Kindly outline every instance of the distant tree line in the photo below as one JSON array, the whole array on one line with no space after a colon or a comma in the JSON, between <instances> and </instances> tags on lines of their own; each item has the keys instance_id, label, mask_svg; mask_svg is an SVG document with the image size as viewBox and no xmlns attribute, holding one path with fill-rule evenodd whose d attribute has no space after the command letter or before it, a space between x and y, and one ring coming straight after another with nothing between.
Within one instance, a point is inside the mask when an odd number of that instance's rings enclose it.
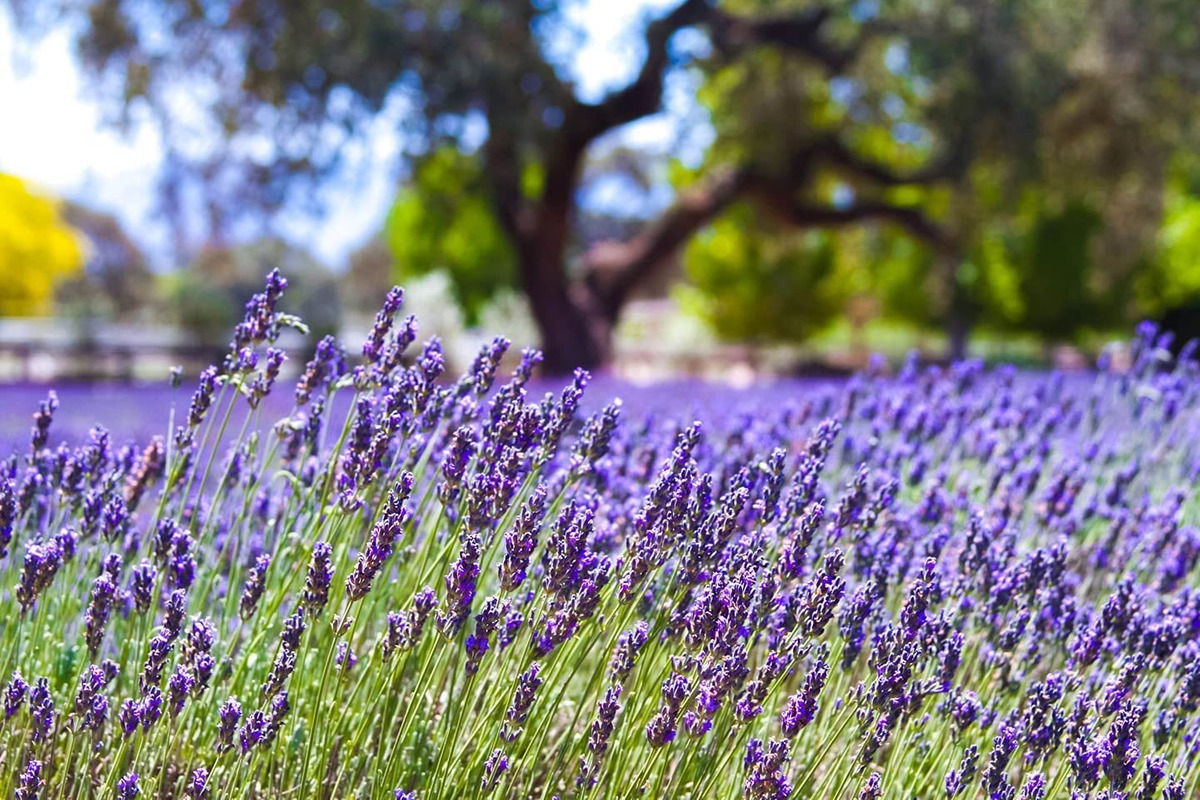
<instances>
[{"instance_id":1,"label":"distant tree line","mask_svg":"<svg viewBox=\"0 0 1200 800\"><path fill-rule=\"evenodd\" d=\"M413 111L401 128L411 178L383 233L402 271L447 269L457 301L470 319L499 288L520 286L538 323L551 370L602 364L611 354L612 332L631 296L682 256L696 309L723 335L765 341L802 341L843 309L848 297L869 293L885 314L945 330L957 355L975 325L1033 332L1056 341L1195 299L1194 265L1197 168L1187 157L1196 145L1200 68L1194 56L1200 21L1188 4L1170 0L1084 0L1068 4L1026 0L860 0L850 3L682 0L645 24L635 77L596 102L580 97L563 67L573 32L562 2L521 0L207 4L170 0L147 4L130 0L8 0L23 31L33 34L68 21L77 26L80 52L115 111L143 108L155 114L172 149L163 189L169 209L190 180L207 189L210 225L218 229L249 207L274 210L335 167L344 142L374 122L388 101L400 97ZM670 165L674 202L625 220L590 216L580 198L596 169L640 173L637 156L602 165L612 133L663 110L664 86L670 74L690 74L715 137L696 166ZM196 151L194 130L171 112L180 87L205 104L201 130L219 143Z\"/></svg>"}]
</instances>

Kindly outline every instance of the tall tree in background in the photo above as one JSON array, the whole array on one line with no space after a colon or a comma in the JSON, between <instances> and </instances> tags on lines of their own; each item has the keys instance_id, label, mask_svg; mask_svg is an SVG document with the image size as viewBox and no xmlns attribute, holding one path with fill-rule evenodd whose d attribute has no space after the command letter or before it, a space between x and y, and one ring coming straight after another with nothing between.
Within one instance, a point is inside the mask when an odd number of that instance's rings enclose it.
<instances>
[{"instance_id":1,"label":"tall tree in background","mask_svg":"<svg viewBox=\"0 0 1200 800\"><path fill-rule=\"evenodd\" d=\"M856 69L822 84L766 49L734 63L707 66L701 96L717 135L695 180L722 163L751 161L777 173L815 131L836 133L860 162L870 158L897 171L923 163L939 148L951 157L941 181L896 186L835 162L823 164L807 191L829 202L878 199L919 209L937 224L945 239L934 247L891 226L874 226L867 236L833 231L831 275L857 270L856 289L875 295L887 313L921 325L944 326L956 355L962 355L971 325L1031 332L1051 340L1069 339L1084 328L1104 328L1153 309L1150 303L1131 304L1134 274L1152 269L1158 253L1167 164L1195 143L1200 111L1200 65L1190 54L1200 30L1197 19L1171 0L1108 0L1055 4L1033 2L920 4L895 0L878 4L866 26L893 31L872 40L877 58L860 55ZM687 261L702 282L711 275L715 256L740 230L718 225L711 234L692 240ZM789 241L787 226L767 220L754 235ZM740 302L733 291L707 300L714 311ZM741 316L763 326L769 321L746 307ZM781 125L781 108L804 124ZM830 279L822 277L809 288L827 292ZM778 339L796 335L793 327L778 330ZM744 292L745 303L759 302L755 292Z\"/></svg>"},{"instance_id":2,"label":"tall tree in background","mask_svg":"<svg viewBox=\"0 0 1200 800\"><path fill-rule=\"evenodd\" d=\"M580 98L563 69L572 38L564 1L336 0L328 3L93 0L9 0L26 30L81 19L79 49L119 110L153 109L172 147L166 186L177 188L189 170L204 180L213 227L249 203L272 209L294 195L297 176L320 176L334 166L346 139L398 106L410 155L429 154L448 144L476 157L485 200L511 251L518 281L528 296L552 370L600 364L609 356L612 329L631 292L698 231L739 202L780 226L834 229L863 222L885 223L929 244L939 317L960 346L978 303L979 245L996 215L1006 214L1058 145L1080 155L1073 176L1113 161L1108 142L1145 136L1147 118L1163 116L1148 149L1160 163L1177 141L1178 115L1163 112L1193 99L1194 62L1181 57L1197 32L1185 6L1172 0L1104 0L1059 4L1027 0L804 2L682 0L644 27L640 67L630 82L594 103ZM577 218L579 181L592 145L611 132L661 111L667 72L690 65L703 73L717 138L701 169L679 190L675 204L626 239L594 246L569 259ZM194 113L176 113L200 101L207 111L197 137ZM1095 132L1117 122L1119 137Z\"/></svg>"},{"instance_id":3,"label":"tall tree in background","mask_svg":"<svg viewBox=\"0 0 1200 800\"><path fill-rule=\"evenodd\" d=\"M85 264L83 272L60 284L57 290L57 304L69 314L106 317L120 321L135 320L155 299L155 276L148 267L145 256L114 215L96 210L75 202L64 203L63 213L65 220L83 236L87 243Z\"/></svg>"}]
</instances>

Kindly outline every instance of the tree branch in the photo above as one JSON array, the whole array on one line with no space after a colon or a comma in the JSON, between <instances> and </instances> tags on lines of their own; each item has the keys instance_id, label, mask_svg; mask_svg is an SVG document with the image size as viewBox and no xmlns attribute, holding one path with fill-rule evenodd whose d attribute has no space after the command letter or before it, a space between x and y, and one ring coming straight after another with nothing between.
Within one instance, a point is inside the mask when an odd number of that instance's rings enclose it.
<instances>
[{"instance_id":1,"label":"tree branch","mask_svg":"<svg viewBox=\"0 0 1200 800\"><path fill-rule=\"evenodd\" d=\"M790 225L803 228L824 227L840 227L875 220L895 223L906 229L909 233L940 250L949 246L949 239L946 233L918 209L874 201L866 201L841 208L780 202L775 198L758 197L761 203L776 217Z\"/></svg>"},{"instance_id":2,"label":"tree branch","mask_svg":"<svg viewBox=\"0 0 1200 800\"><path fill-rule=\"evenodd\" d=\"M797 186L752 172L743 178L744 195L785 224L802 227L837 227L872 220L888 221L901 225L913 235L940 249L948 246L950 241L948 234L916 208L894 205L886 202L866 200L841 208L813 204L797 199Z\"/></svg>"},{"instance_id":3,"label":"tree branch","mask_svg":"<svg viewBox=\"0 0 1200 800\"><path fill-rule=\"evenodd\" d=\"M585 264L584 275L589 288L606 314L614 319L635 286L669 261L670 256L694 234L736 200L743 187L746 175L738 170L722 170L717 172L703 185L683 190L673 205L655 220L649 223L631 240L624 242L609 241L597 243L584 256Z\"/></svg>"},{"instance_id":4,"label":"tree branch","mask_svg":"<svg viewBox=\"0 0 1200 800\"><path fill-rule=\"evenodd\" d=\"M496 124L489 113L488 121L492 132L484 143L482 150L485 167L482 172L497 220L518 249L525 247L531 238L533 225L532 210L521 190L520 166L514 142L501 125Z\"/></svg>"},{"instance_id":5,"label":"tree branch","mask_svg":"<svg viewBox=\"0 0 1200 800\"><path fill-rule=\"evenodd\" d=\"M715 50L726 57L733 57L754 46L773 46L799 53L813 59L835 73L844 70L856 54L857 47L839 48L823 40L820 31L832 13L828 7L820 6L796 13L754 17L733 15L716 7L708 0L685 0L672 11L648 24L645 35L646 57L638 76L628 85L595 104L576 102L567 111L567 120L577 119L577 134L588 142L613 129L656 112L661 107L664 76L669 63L668 45L674 34L687 27L702 26L708 28Z\"/></svg>"},{"instance_id":6,"label":"tree branch","mask_svg":"<svg viewBox=\"0 0 1200 800\"><path fill-rule=\"evenodd\" d=\"M821 29L832 13L827 6L818 6L802 12L758 17L739 17L714 8L710 10L709 26L715 49L727 58L750 48L760 46L773 46L802 54L816 61L835 74L844 70L857 54L858 47L840 48L822 40Z\"/></svg>"},{"instance_id":7,"label":"tree branch","mask_svg":"<svg viewBox=\"0 0 1200 800\"><path fill-rule=\"evenodd\" d=\"M836 168L853 176L860 177L884 186L894 186L929 183L959 177L966 169L970 161L968 137L962 136L939 158L914 171L906 173L896 172L887 165L855 154L839 138L830 136L814 145L814 154Z\"/></svg>"},{"instance_id":8,"label":"tree branch","mask_svg":"<svg viewBox=\"0 0 1200 800\"><path fill-rule=\"evenodd\" d=\"M671 12L650 22L645 33L646 56L638 75L629 85L608 95L604 100L593 104L578 102L568 112L568 118L574 115L580 119L579 132L588 142L608 131L656 112L661 105L664 79L669 62L668 44L674 34L684 28L703 23L713 13L707 0L686 0Z\"/></svg>"},{"instance_id":9,"label":"tree branch","mask_svg":"<svg viewBox=\"0 0 1200 800\"><path fill-rule=\"evenodd\" d=\"M593 246L585 256L585 281L605 313L614 318L635 287L668 262L671 255L693 235L738 199L750 200L782 223L796 227L840 227L871 221L892 222L940 251L954 248L949 234L917 209L876 201L862 201L844 208L816 205L796 199L797 184L746 168L719 171L704 186L691 188L681 193L676 203L627 242L603 242Z\"/></svg>"},{"instance_id":10,"label":"tree branch","mask_svg":"<svg viewBox=\"0 0 1200 800\"><path fill-rule=\"evenodd\" d=\"M661 107L665 73L669 65L669 41L679 30L693 26L706 26L718 51L728 58L752 46L771 45L807 55L835 73L844 68L854 56L854 50L841 50L823 41L820 31L831 14L828 8L820 6L793 14L750 17L733 15L716 8L710 0L685 0L667 14L648 23L645 35L646 57L638 75L631 83L597 103L569 102L565 109L562 132L551 145L545 161L545 180L540 213L548 222L551 217L560 217L570 206L584 155L592 141L611 130L655 113Z\"/></svg>"}]
</instances>

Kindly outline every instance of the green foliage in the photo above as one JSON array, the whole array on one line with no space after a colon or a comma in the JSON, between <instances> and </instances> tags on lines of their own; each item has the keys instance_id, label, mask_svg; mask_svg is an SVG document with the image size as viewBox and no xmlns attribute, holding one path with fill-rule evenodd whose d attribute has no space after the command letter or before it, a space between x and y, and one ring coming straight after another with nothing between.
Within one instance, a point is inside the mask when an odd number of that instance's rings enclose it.
<instances>
[{"instance_id":1,"label":"green foliage","mask_svg":"<svg viewBox=\"0 0 1200 800\"><path fill-rule=\"evenodd\" d=\"M738 204L689 244L684 256L685 270L694 290L685 294L688 305L705 319L718 335L725 339L766 343L804 341L834 319L843 310L847 296L838 278L834 235L825 231L793 232L771 230L757 216L751 205Z\"/></svg>"},{"instance_id":2,"label":"green foliage","mask_svg":"<svg viewBox=\"0 0 1200 800\"><path fill-rule=\"evenodd\" d=\"M868 267L871 272L871 294L879 301L881 313L887 317L914 323L922 327L933 326L937 320L937 307L931 296L931 278L934 268L934 257L928 247L910 237L888 230L876 232L870 237L871 255Z\"/></svg>"},{"instance_id":3,"label":"green foliage","mask_svg":"<svg viewBox=\"0 0 1200 800\"><path fill-rule=\"evenodd\" d=\"M1083 329L1124 324L1141 313L1200 293L1200 269L1188 243L1192 226L1185 201L1167 202L1166 219L1159 215L1166 161L1196 139L1194 105L1199 82L1182 57L1197 33L1196 19L1171 2L1053 4L1032 0L972 6L891 0L866 13L897 29L896 36L869 38L848 72L831 82L813 62L775 50L759 50L733 63L709 62L698 98L711 116L717 137L700 172L723 163L750 163L770 175L788 174L804 202L831 204L839 192L855 201L879 200L920 209L951 235L961 256L952 264L901 229L868 223L870 232L856 241L839 232L835 240L842 269L861 268L882 315L924 326L944 324L952 311L1001 330L1032 332L1052 340L1070 340ZM902 174L945 152L962 151L970 161L962 176L938 183L883 189L848 170L788 159L808 143L836 134L855 154ZM1138 278L1140 304L1131 303L1132 276L1144 273L1159 246L1165 250L1160 266ZM764 9L763 3L745 0L727 5L739 11Z\"/></svg>"},{"instance_id":4,"label":"green foliage","mask_svg":"<svg viewBox=\"0 0 1200 800\"><path fill-rule=\"evenodd\" d=\"M221 338L238 320L238 308L227 290L213 283L194 271L188 270L168 281L168 294L174 316L180 326L202 343L217 344Z\"/></svg>"},{"instance_id":5,"label":"green foliage","mask_svg":"<svg viewBox=\"0 0 1200 800\"><path fill-rule=\"evenodd\" d=\"M449 276L455 300L468 324L477 324L482 308L499 290L517 287L517 263L512 247L496 220L483 189L483 175L477 158L448 145L435 150L417 164L411 183L402 190L389 213L385 225L384 237L393 258L398 282L441 269ZM538 177L532 175L526 180L536 182Z\"/></svg>"},{"instance_id":6,"label":"green foliage","mask_svg":"<svg viewBox=\"0 0 1200 800\"><path fill-rule=\"evenodd\" d=\"M960 263L900 241L910 234L876 225L864 239L836 232L797 250L796 238L762 227L761 235L784 239L761 248L716 245L733 253L696 267L698 292L737 285L741 305L822 284L820 248L837 249L838 284L873 294L884 314L931 326L964 318L1069 339L1084 324L1108 324L1131 315L1131 275L1151 263L1158 271L1136 281L1143 310L1195 292L1200 280L1177 276L1161 264L1188 259L1187 211L1168 208L1171 221L1160 237L1166 167L1176 153L1196 149L1200 73L1194 68L1199 29L1193 4L1176 0L979 0L896 0L828 4L817 47L784 48L804 35L772 36L782 18L817 10L810 0L677 1L654 13L661 20L682 9L680 27L709 38L711 47L680 46L661 62L694 67L702 82L698 97L716 133L694 177L702 182L716 170L751 169L791 186L796 203L883 202L920 209L946 232ZM234 13L215 13L204 3L141 4L131 0L52 2L48 13L32 0L8 0L24 30L69 18L79 32L79 50L118 110L145 101L167 115L180 84L206 105L196 117L205 136L218 129L226 140L189 167L207 186L228 187L233 172L256 184L256 192L223 194L278 205L295 175L318 176L337 162L339 132L362 132L397 94L414 110L405 119L406 156L416 152L413 181L388 215L386 238L401 277L445 270L456 300L470 322L496 290L547 277L514 267L518 257L566 265L579 243L580 154L604 134L661 110L653 58L644 77L597 106L580 101L569 74L578 33L563 0L444 3L437 0L252 3ZM833 137L856 160L900 174L950 154L957 166L934 185L897 189L872 172L796 154ZM702 305L730 331L795 340L808 326L777 312L756 320L726 311L731 297L706 296ZM750 291L731 260L740 252L747 275L776 282ZM717 230L695 248L701 254L732 235ZM550 208L569 217L575 237L559 235L565 219L540 213ZM728 23L737 15L772 20L766 27ZM532 229L515 252L516 218ZM257 145L265 139L281 145L265 157ZM554 282L573 283L579 274L554 274ZM187 127L175 119L171 129L182 139ZM781 274L789 263L802 271L792 278ZM1175 254L1157 260L1160 245Z\"/></svg>"},{"instance_id":7,"label":"green foliage","mask_svg":"<svg viewBox=\"0 0 1200 800\"><path fill-rule=\"evenodd\" d=\"M1024 310L1021 327L1038 333L1051 340L1064 340L1072 337L1084 326L1094 323L1098 318L1095 298L1089 288L1089 272L1093 265L1089 247L1101 224L1100 216L1084 203L1075 201L1060 210L1040 215L1028 239L1028 255L1020 263L1020 289Z\"/></svg>"},{"instance_id":8,"label":"green foliage","mask_svg":"<svg viewBox=\"0 0 1200 800\"><path fill-rule=\"evenodd\" d=\"M204 343L217 343L223 333L239 320L246 303L262 284L263 277L275 267L287 273L289 281L288 295L282 310L304 317L309 326L312 341L337 332L341 321L341 303L337 277L305 251L277 238L269 237L231 248L208 248L182 271L168 279L168 293L181 325Z\"/></svg>"},{"instance_id":9,"label":"green foliage","mask_svg":"<svg viewBox=\"0 0 1200 800\"><path fill-rule=\"evenodd\" d=\"M1141 273L1136 288L1140 306L1148 316L1157 316L1171 309L1194 305L1200 298L1200 194L1190 194L1182 181L1174 181L1168 195L1164 220L1159 236L1159 257L1152 266Z\"/></svg>"}]
</instances>

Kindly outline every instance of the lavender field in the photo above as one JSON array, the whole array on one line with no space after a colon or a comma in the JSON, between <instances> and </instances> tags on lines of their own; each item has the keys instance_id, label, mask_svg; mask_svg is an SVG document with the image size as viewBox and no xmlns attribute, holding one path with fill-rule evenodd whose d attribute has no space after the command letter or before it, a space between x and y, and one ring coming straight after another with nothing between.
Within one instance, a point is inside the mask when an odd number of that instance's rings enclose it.
<instances>
[{"instance_id":1,"label":"lavender field","mask_svg":"<svg viewBox=\"0 0 1200 800\"><path fill-rule=\"evenodd\" d=\"M0 732L0 793L30 798L860 798L1185 800L1200 788L1200 535L1196 523L1200 370L1188 346L1177 359L1151 325L1137 330L1129 372L1102 365L1087 379L907 362L894 375L880 366L845 382L783 383L743 392L686 384L637 389L577 372L564 386L531 379L540 354L528 350L501 371L508 342L495 340L462 376L447 375L437 340L424 345L397 289L388 295L368 342L348 348L326 338L293 387L278 379L285 355L271 345L281 329L303 325L276 310L287 281L275 273L248 306L224 361L180 388L65 388L49 400L43 387L0 388L0 645L4 706Z\"/></svg>"}]
</instances>

